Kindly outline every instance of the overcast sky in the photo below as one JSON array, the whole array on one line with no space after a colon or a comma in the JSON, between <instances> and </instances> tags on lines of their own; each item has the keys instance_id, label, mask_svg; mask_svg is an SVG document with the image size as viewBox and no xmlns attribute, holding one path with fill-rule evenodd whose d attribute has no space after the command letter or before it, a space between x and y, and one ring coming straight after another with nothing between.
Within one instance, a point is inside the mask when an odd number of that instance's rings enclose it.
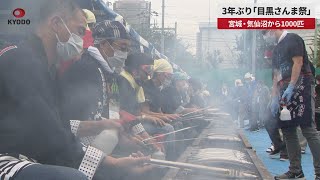
<instances>
[{"instance_id":1,"label":"overcast sky","mask_svg":"<svg viewBox=\"0 0 320 180\"><path fill-rule=\"evenodd\" d=\"M216 9L218 4L227 2L238 3L253 3L254 0L165 0L165 27L174 27L174 22L178 21L178 36L183 39L194 47L192 50L194 53L195 47L196 34L199 30L198 26L199 22L209 22L209 6L210 8L210 18L211 22L216 20L217 16ZM152 10L156 11L160 15L157 20L159 26L161 26L161 8L162 0L151 0L152 4ZM258 0L258 2L263 2L286 3L291 3L295 2L299 3L303 2L300 0ZM315 4L317 17L320 18L320 0L303 0L304 3L312 2ZM114 2L114 0L109 0L110 2ZM208 5L210 1L210 6Z\"/></svg>"}]
</instances>

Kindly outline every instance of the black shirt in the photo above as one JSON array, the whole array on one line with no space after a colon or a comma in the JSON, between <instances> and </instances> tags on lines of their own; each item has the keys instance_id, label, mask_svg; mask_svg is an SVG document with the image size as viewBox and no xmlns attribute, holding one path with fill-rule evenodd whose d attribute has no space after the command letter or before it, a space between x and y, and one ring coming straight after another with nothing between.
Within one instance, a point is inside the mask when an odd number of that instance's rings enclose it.
<instances>
[{"instance_id":1,"label":"black shirt","mask_svg":"<svg viewBox=\"0 0 320 180\"><path fill-rule=\"evenodd\" d=\"M156 87L152 80L147 80L143 85L144 92L146 100L146 101L149 105L150 109L150 111L159 113L161 112L162 96L161 92L159 87Z\"/></svg>"},{"instance_id":2,"label":"black shirt","mask_svg":"<svg viewBox=\"0 0 320 180\"><path fill-rule=\"evenodd\" d=\"M190 97L190 101L189 105L192 107L195 106L199 108L204 108L206 105L206 103L203 97L199 94L195 94Z\"/></svg>"},{"instance_id":3,"label":"black shirt","mask_svg":"<svg viewBox=\"0 0 320 180\"><path fill-rule=\"evenodd\" d=\"M291 78L291 74L293 65L293 61L292 58L296 56L302 56L303 58L303 65L301 71L302 74L306 74L311 73L308 57L303 39L299 36L296 34L292 33L288 33L284 38L283 40L278 43L273 52L272 64L273 68L273 72L275 72L275 70L280 72L282 78L278 79L281 80L288 80Z\"/></svg>"},{"instance_id":4,"label":"black shirt","mask_svg":"<svg viewBox=\"0 0 320 180\"><path fill-rule=\"evenodd\" d=\"M141 112L140 104L137 99L137 96L136 91L131 85L127 79L122 76L119 76L117 82L118 80L119 91L120 97L119 95L120 109L121 110L125 111L133 115L138 116L142 113Z\"/></svg>"},{"instance_id":5,"label":"black shirt","mask_svg":"<svg viewBox=\"0 0 320 180\"><path fill-rule=\"evenodd\" d=\"M21 154L34 159L41 163L47 164L67 166L77 168L79 165L84 155L81 144L76 140L75 136L71 133L69 121L62 121L60 117L57 99L58 99L56 82L54 76L54 72L48 70L48 61L41 41L37 36L32 36L14 49L7 52L0 56L0 145L0 153L12 153Z\"/></svg>"},{"instance_id":6,"label":"black shirt","mask_svg":"<svg viewBox=\"0 0 320 180\"><path fill-rule=\"evenodd\" d=\"M96 60L86 51L82 56L80 60L76 61L60 78L61 94L61 110L63 119L68 120L100 120L102 116L106 117L105 114L108 114L107 97L107 82L106 77L108 76L103 69L97 60Z\"/></svg>"},{"instance_id":7,"label":"black shirt","mask_svg":"<svg viewBox=\"0 0 320 180\"><path fill-rule=\"evenodd\" d=\"M176 89L175 87L171 86L169 86L161 91L163 99L162 102L161 108L163 113L169 114L173 114L183 103L183 99L181 95Z\"/></svg>"}]
</instances>

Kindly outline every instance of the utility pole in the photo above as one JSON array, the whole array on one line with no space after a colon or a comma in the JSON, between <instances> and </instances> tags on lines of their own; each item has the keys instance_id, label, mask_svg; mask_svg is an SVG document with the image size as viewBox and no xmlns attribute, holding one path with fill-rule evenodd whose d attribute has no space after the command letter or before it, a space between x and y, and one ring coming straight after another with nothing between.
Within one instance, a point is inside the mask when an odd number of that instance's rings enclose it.
<instances>
[{"instance_id":1,"label":"utility pole","mask_svg":"<svg viewBox=\"0 0 320 180\"><path fill-rule=\"evenodd\" d=\"M209 0L209 18L208 16L209 20L209 24L211 20L211 0Z\"/></svg>"},{"instance_id":2,"label":"utility pole","mask_svg":"<svg viewBox=\"0 0 320 180\"><path fill-rule=\"evenodd\" d=\"M256 41L257 31L255 30L253 30L252 45L252 55L251 53L252 59L252 73L255 77L256 75Z\"/></svg>"},{"instance_id":3,"label":"utility pole","mask_svg":"<svg viewBox=\"0 0 320 180\"><path fill-rule=\"evenodd\" d=\"M317 59L318 53L318 38L317 40L318 36L318 19L316 19L315 31L314 44L314 62L313 62L317 67L318 61L318 57Z\"/></svg>"},{"instance_id":4,"label":"utility pole","mask_svg":"<svg viewBox=\"0 0 320 180\"><path fill-rule=\"evenodd\" d=\"M175 37L174 44L174 61L176 61L177 49L177 22L175 22L175 32L174 39Z\"/></svg>"},{"instance_id":5,"label":"utility pole","mask_svg":"<svg viewBox=\"0 0 320 180\"><path fill-rule=\"evenodd\" d=\"M247 41L246 43L247 35L247 33L245 29L244 31L243 37L243 41L244 45L243 43L244 54L246 55L247 45L246 46Z\"/></svg>"},{"instance_id":6,"label":"utility pole","mask_svg":"<svg viewBox=\"0 0 320 180\"><path fill-rule=\"evenodd\" d=\"M148 15L148 29L151 28L151 14L152 16L151 7L151 2L149 2L149 7L147 17Z\"/></svg>"},{"instance_id":7,"label":"utility pole","mask_svg":"<svg viewBox=\"0 0 320 180\"><path fill-rule=\"evenodd\" d=\"M164 21L165 13L165 0L162 0L162 23L161 38L161 52L163 55L165 51L164 32L164 25L165 19Z\"/></svg>"},{"instance_id":8,"label":"utility pole","mask_svg":"<svg viewBox=\"0 0 320 180\"><path fill-rule=\"evenodd\" d=\"M251 49L252 53L251 51L252 55L251 53L252 59L252 73L255 77L256 75L256 44L257 38L256 40L257 32L256 30L253 30L252 43L252 47ZM254 5L256 5L257 1L258 0L254 0Z\"/></svg>"},{"instance_id":9,"label":"utility pole","mask_svg":"<svg viewBox=\"0 0 320 180\"><path fill-rule=\"evenodd\" d=\"M177 22L175 22L175 27L173 28L167 27L169 28L158 28L154 27L153 30L160 31L165 30L163 31L168 31L173 32L174 30L174 36L175 40L173 42L174 49L173 58L172 56L173 60L175 60L177 48Z\"/></svg>"},{"instance_id":10,"label":"utility pole","mask_svg":"<svg viewBox=\"0 0 320 180\"><path fill-rule=\"evenodd\" d=\"M211 55L209 55L210 49L210 29L211 15L211 0L209 0L209 9L208 24L208 29L207 27L208 32L207 45L207 54L206 58L207 58Z\"/></svg>"}]
</instances>

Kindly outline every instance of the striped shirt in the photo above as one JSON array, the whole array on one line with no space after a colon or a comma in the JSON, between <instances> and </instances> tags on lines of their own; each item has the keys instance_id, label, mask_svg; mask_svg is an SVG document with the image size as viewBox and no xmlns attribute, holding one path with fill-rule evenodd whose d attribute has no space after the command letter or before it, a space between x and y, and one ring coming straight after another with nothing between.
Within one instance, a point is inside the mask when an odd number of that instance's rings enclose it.
<instances>
[{"instance_id":1,"label":"striped shirt","mask_svg":"<svg viewBox=\"0 0 320 180\"><path fill-rule=\"evenodd\" d=\"M12 155L0 154L0 180L11 180L15 178L15 177L20 171L29 166L38 163L33 162L29 159L28 158L21 155Z\"/></svg>"}]
</instances>

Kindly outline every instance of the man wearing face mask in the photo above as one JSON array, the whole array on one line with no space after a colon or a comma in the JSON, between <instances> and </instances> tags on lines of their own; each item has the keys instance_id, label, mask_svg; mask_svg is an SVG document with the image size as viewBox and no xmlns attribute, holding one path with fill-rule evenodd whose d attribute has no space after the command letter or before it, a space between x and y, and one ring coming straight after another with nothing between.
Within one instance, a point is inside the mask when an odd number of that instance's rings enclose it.
<instances>
[{"instance_id":1,"label":"man wearing face mask","mask_svg":"<svg viewBox=\"0 0 320 180\"><path fill-rule=\"evenodd\" d=\"M92 36L92 28L93 30L95 23L96 25L96 19L94 13L87 9L83 9L83 10L85 13L88 26L87 27L84 37L83 38L84 42L83 46L85 50L86 49L90 46L93 46L94 44L94 40Z\"/></svg>"},{"instance_id":2,"label":"man wearing face mask","mask_svg":"<svg viewBox=\"0 0 320 180\"><path fill-rule=\"evenodd\" d=\"M116 21L102 21L96 25L94 29L95 39L95 47L90 46L87 52L86 50L80 60L74 63L60 79L62 89L61 92L61 109L63 119L70 120L75 134L80 137L82 142L87 145L91 145L101 150L108 155L111 154L120 141L121 143L126 134L123 130L122 122L119 119L119 108L111 109L109 101L110 101L111 95L109 86L118 75L116 72L112 71L112 67L122 68L122 63L114 64L110 67L107 61L112 62L112 59L120 59L119 57L115 58L110 55L113 52L117 56L115 48L110 46L110 44L120 43L127 50L130 42L129 35L122 24ZM105 53L109 51L109 57Z\"/></svg>"},{"instance_id":3,"label":"man wearing face mask","mask_svg":"<svg viewBox=\"0 0 320 180\"><path fill-rule=\"evenodd\" d=\"M109 115L108 88L108 80L115 76L115 75L111 67L122 69L121 63L110 66L108 61L112 62L116 58L121 59L118 57L107 56L106 52L113 52L113 54L117 56L117 50L109 44L119 44L127 50L130 43L129 35L123 25L117 21L103 21L98 23L93 30L95 39L95 46L89 46L88 50L84 52L80 60L74 63L60 78L61 88L61 108L63 120L72 120L70 125L79 124L79 128L77 128L77 136L81 138L82 142L87 145L91 145L98 148L108 155L111 154L118 143L119 139L119 131L122 127L119 121L119 117L112 117L116 119L104 119ZM123 62L126 57L125 57L121 57Z\"/></svg>"},{"instance_id":4,"label":"man wearing face mask","mask_svg":"<svg viewBox=\"0 0 320 180\"><path fill-rule=\"evenodd\" d=\"M189 87L188 83L188 79L189 79L187 74L182 72L175 72L173 75L172 80L173 80L172 84L168 87L162 90L162 96L167 98L166 99L163 103L162 102L161 108L164 113L171 114L176 114L174 113L182 114L194 111L197 109L193 108L185 108L184 106L188 104L189 103L185 101L183 97L187 92Z\"/></svg>"},{"instance_id":5,"label":"man wearing face mask","mask_svg":"<svg viewBox=\"0 0 320 180\"><path fill-rule=\"evenodd\" d=\"M164 59L154 60L153 72L152 77L151 79L144 82L143 85L144 92L148 106L148 109L153 112L157 113L161 113L161 103L162 99L161 94L161 90L167 87L171 84L171 78L173 73L173 69L171 65L167 60Z\"/></svg>"},{"instance_id":6,"label":"man wearing face mask","mask_svg":"<svg viewBox=\"0 0 320 180\"><path fill-rule=\"evenodd\" d=\"M93 46L93 40L92 33L90 29L91 28L93 28L93 26L96 22L95 15L90 11L86 9L83 9L86 18L87 26L85 33L85 34L82 39L83 39L83 47L85 51L89 46ZM72 59L69 59L59 63L58 74L59 76L63 75L63 74L73 63L81 58L81 55L77 56Z\"/></svg>"},{"instance_id":7,"label":"man wearing face mask","mask_svg":"<svg viewBox=\"0 0 320 180\"><path fill-rule=\"evenodd\" d=\"M62 98L66 103L61 103L69 108L63 108L63 118L70 119L78 118L81 120L86 120L90 117L90 119L98 119L103 116L108 117L109 116L108 101L107 103L110 93L108 87L112 80L116 78L123 67L126 58L130 43L130 38L124 26L120 22L107 20L96 24L95 28L93 29L93 33L95 46L89 46L88 50L84 52L80 60L74 63L66 73L61 78L62 85L64 94ZM93 91L95 93L88 93L89 90ZM86 89L79 87L91 87ZM81 113L78 112L81 108Z\"/></svg>"},{"instance_id":8,"label":"man wearing face mask","mask_svg":"<svg viewBox=\"0 0 320 180\"><path fill-rule=\"evenodd\" d=\"M190 86L189 90L190 98L190 104L189 102L188 107L200 108L204 108L206 107L206 103L202 94L201 93L202 89L203 90L202 86L203 88L202 82L198 79L194 78L190 78L189 81Z\"/></svg>"},{"instance_id":9,"label":"man wearing face mask","mask_svg":"<svg viewBox=\"0 0 320 180\"><path fill-rule=\"evenodd\" d=\"M17 7L22 7L28 12L32 23L30 25L33 33L29 34L27 39L20 44L8 47L0 55L0 79L1 85L0 120L0 169L1 179L25 180L48 179L74 180L92 179L98 167L101 172L110 172L103 178L108 178L112 175L123 176L126 171L126 175L137 172L135 168L141 170L139 166L148 161L148 158L142 157L135 158L131 157L120 160L107 156L100 150L90 146L84 147L71 132L69 121L62 120L59 110L58 89L56 78L56 65L60 62L56 59L69 59L79 55L82 51L82 39L86 26L86 21L82 10L71 0L30 0L26 1L13 1Z\"/></svg>"},{"instance_id":10,"label":"man wearing face mask","mask_svg":"<svg viewBox=\"0 0 320 180\"><path fill-rule=\"evenodd\" d=\"M311 150L313 157L313 161L315 170L316 180L320 180L320 137L316 129L314 121L314 90L313 86L314 80L308 57L303 39L296 34L288 32L284 30L265 30L263 33L265 39L270 43L278 43L274 50L272 59L273 75L273 82L271 108L272 114L276 117L283 133L283 135L287 148L290 164L289 171L281 175L275 177L275 179L305 179L302 171L301 162L301 149L297 133L297 127L300 126L304 137L306 138ZM279 117L280 111L280 102L288 107L291 116L291 120L285 121L281 121Z\"/></svg>"},{"instance_id":11,"label":"man wearing face mask","mask_svg":"<svg viewBox=\"0 0 320 180\"><path fill-rule=\"evenodd\" d=\"M124 64L128 54L130 43L130 38L124 26L118 21L110 21L106 20L96 24L93 30L93 34L95 47L90 46L88 49L89 54L94 57L100 62L102 56L107 65L103 65L106 71L113 73L114 71L118 74L123 70ZM108 65L110 67L105 67Z\"/></svg>"},{"instance_id":12,"label":"man wearing face mask","mask_svg":"<svg viewBox=\"0 0 320 180\"><path fill-rule=\"evenodd\" d=\"M121 72L120 76L118 80L120 97L120 110L128 112L136 116L138 116L141 121L143 126L148 134L154 135L155 134L163 134L173 132L174 128L169 124L165 123L164 121L157 117L143 112L142 107L145 102L144 90L142 86L143 82L147 80L149 75L151 75L151 66L153 62L152 58L142 53L136 53L128 56L128 58L125 63L125 70ZM175 134L171 134L164 137L166 141L170 141L175 139ZM154 149L160 150L155 144ZM166 150L169 151L170 147L166 147Z\"/></svg>"},{"instance_id":13,"label":"man wearing face mask","mask_svg":"<svg viewBox=\"0 0 320 180\"><path fill-rule=\"evenodd\" d=\"M167 60L163 59L159 59L154 61L153 71L152 78L144 82L142 86L144 91L144 93L146 100L143 104L142 110L144 114L150 115L157 118L156 120L151 123L145 123L143 124L146 129L150 131L156 132L157 126L164 126L165 129L167 125L169 129L172 129L171 126L178 127L178 125L173 121L180 116L173 114L166 114L162 113L161 106L162 102L165 97L162 97L161 92L162 89L168 87L171 83L171 78L173 73L173 69L171 65ZM172 160L176 158L176 150L175 143L168 143L164 145L166 145L167 149L167 159ZM164 131L158 130L158 133L165 133ZM173 139L174 137L169 138Z\"/></svg>"}]
</instances>

